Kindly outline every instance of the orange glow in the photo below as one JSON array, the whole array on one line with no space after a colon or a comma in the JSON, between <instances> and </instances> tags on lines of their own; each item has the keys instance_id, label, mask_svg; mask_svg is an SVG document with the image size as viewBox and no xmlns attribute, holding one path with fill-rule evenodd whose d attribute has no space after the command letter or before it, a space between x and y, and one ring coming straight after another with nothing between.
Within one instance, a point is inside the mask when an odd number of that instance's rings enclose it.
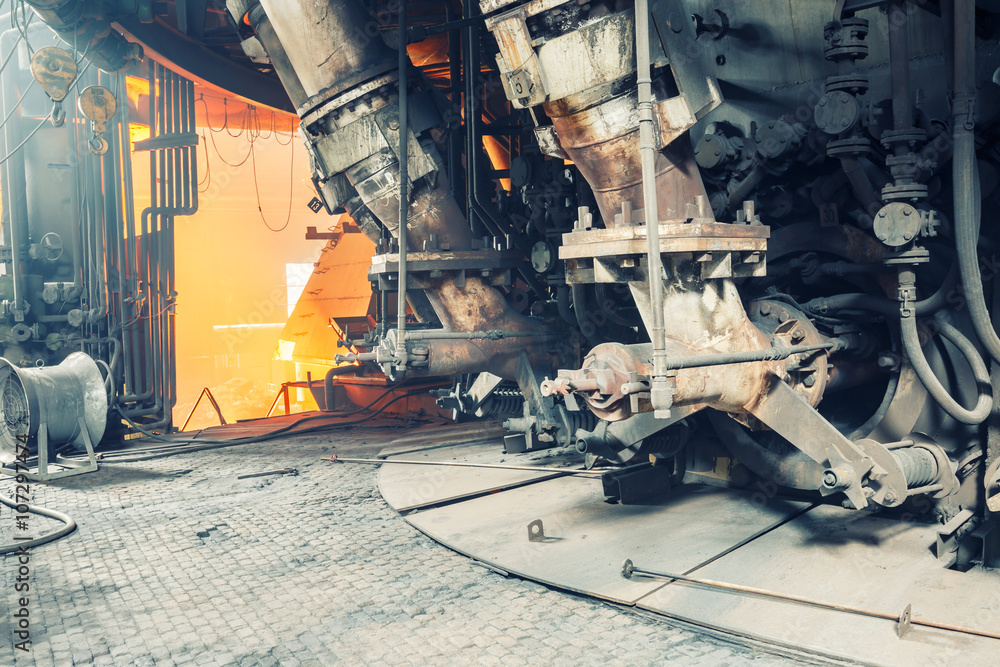
<instances>
[{"instance_id":1,"label":"orange glow","mask_svg":"<svg viewBox=\"0 0 1000 667\"><path fill-rule=\"evenodd\" d=\"M126 95L135 107L139 107L140 97L149 95L150 91L150 85L148 79L132 76L126 76Z\"/></svg>"},{"instance_id":2,"label":"orange glow","mask_svg":"<svg viewBox=\"0 0 1000 667\"><path fill-rule=\"evenodd\" d=\"M509 169L510 165L510 155L508 151L495 137L488 135L484 135L483 140L484 146L494 169L498 170ZM511 188L511 182L508 177L499 179L502 188L508 192Z\"/></svg>"},{"instance_id":3,"label":"orange glow","mask_svg":"<svg viewBox=\"0 0 1000 667\"><path fill-rule=\"evenodd\" d=\"M149 139L150 135L150 128L146 125L131 123L129 126L130 142L133 147L135 143Z\"/></svg>"}]
</instances>

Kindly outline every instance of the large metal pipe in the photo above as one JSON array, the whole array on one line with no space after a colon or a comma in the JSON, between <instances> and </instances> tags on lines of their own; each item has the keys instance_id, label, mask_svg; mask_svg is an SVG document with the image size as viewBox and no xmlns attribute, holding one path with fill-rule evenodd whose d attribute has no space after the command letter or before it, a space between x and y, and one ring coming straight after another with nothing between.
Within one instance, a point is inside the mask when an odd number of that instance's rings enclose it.
<instances>
[{"instance_id":1,"label":"large metal pipe","mask_svg":"<svg viewBox=\"0 0 1000 667\"><path fill-rule=\"evenodd\" d=\"M3 171L2 188L5 237L9 239L12 256L11 269L13 280L13 309L23 312L25 306L24 273L22 255L28 234L28 214L27 210L25 164L23 151L12 152L22 141L21 116L15 109L19 97L13 83L13 77L5 77L1 92L4 117L10 117L3 127L4 154L11 157L0 167ZM7 38L18 33L14 30L4 32L0 42L6 48ZM9 48L17 48L16 44Z\"/></svg>"},{"instance_id":2,"label":"large metal pipe","mask_svg":"<svg viewBox=\"0 0 1000 667\"><path fill-rule=\"evenodd\" d=\"M898 131L912 128L913 124L912 101L910 89L910 75L907 3L897 1L890 4L888 11L888 28L889 36L893 121L894 129Z\"/></svg>"},{"instance_id":3,"label":"large metal pipe","mask_svg":"<svg viewBox=\"0 0 1000 667\"><path fill-rule=\"evenodd\" d=\"M398 104L399 130L399 138L397 151L399 176L399 221L408 221L408 191L409 181L407 140L409 128L408 113L408 84L409 62L406 50L406 37L407 23L406 2L400 2L398 13L398 35L399 43L398 54L399 100ZM396 369L405 370L407 359L406 336L406 294L408 286L407 262L408 252L408 242L401 234L398 251L398 264L397 283L398 289L396 326L397 330L396 353Z\"/></svg>"},{"instance_id":4,"label":"large metal pipe","mask_svg":"<svg viewBox=\"0 0 1000 667\"><path fill-rule=\"evenodd\" d=\"M380 76L382 96L365 114L393 105L399 108L400 147L383 150L352 165L343 172L371 215L399 242L401 253L423 251L428 241L446 241L452 251L473 250L473 234L455 199L432 144L423 147L437 160L437 174L412 181L406 164L413 151L400 149L406 142L405 121L409 108L403 88L408 60L405 49L397 52L384 45L375 22L355 0L303 3L292 0L261 0L275 35L258 34L266 49L282 50L309 99L298 106L301 117L313 113L309 120L333 133L346 121L336 116L336 97ZM446 271L425 289L428 301L446 331L469 331L497 330L542 333L543 323L515 312L496 288L474 273ZM412 371L417 374L438 375L496 369L506 378L515 379L519 352L523 350L535 364L548 359L547 345L536 338L530 342L515 338L498 340L420 340L420 346L429 348L428 364ZM405 329L405 299L401 299L397 326ZM379 231L377 225L362 225L368 235L378 242ZM396 346L396 363L405 359L402 345ZM396 91L383 92L395 84Z\"/></svg>"},{"instance_id":5,"label":"large metal pipe","mask_svg":"<svg viewBox=\"0 0 1000 667\"><path fill-rule=\"evenodd\" d=\"M381 37L378 24L357 1L343 0L304 2L297 0L260 0L290 63L307 96L319 103L373 77L397 67L397 54L387 47ZM304 106L299 106L300 115L309 110Z\"/></svg>"},{"instance_id":6,"label":"large metal pipe","mask_svg":"<svg viewBox=\"0 0 1000 667\"><path fill-rule=\"evenodd\" d=\"M305 102L308 97L274 31L269 18L263 8L258 3L246 15L249 22L257 34L262 44L266 44L271 62L295 109ZM229 2L231 7L235 3Z\"/></svg>"}]
</instances>

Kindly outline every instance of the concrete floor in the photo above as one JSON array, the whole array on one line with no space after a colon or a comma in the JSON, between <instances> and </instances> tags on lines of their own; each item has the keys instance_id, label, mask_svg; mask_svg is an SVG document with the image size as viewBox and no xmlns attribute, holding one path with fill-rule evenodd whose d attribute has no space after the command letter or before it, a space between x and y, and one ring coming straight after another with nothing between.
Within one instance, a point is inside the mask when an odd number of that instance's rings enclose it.
<instances>
[{"instance_id":1,"label":"concrete floor","mask_svg":"<svg viewBox=\"0 0 1000 667\"><path fill-rule=\"evenodd\" d=\"M417 533L379 497L375 467L360 465L335 465L318 460L325 455L371 456L410 427L395 421L135 463L104 464L99 472L34 487L34 503L71 514L80 525L75 533L31 553L31 653L14 650L12 615L17 606L15 556L0 556L0 636L0 665L315 665L394 664L793 665L801 662L729 642L691 628L495 573ZM14 513L0 507L0 543L11 541ZM300 474L236 480L239 474L295 467ZM57 526L56 522L31 515L31 532L37 534ZM14 485L6 479L0 486L6 495Z\"/></svg>"}]
</instances>

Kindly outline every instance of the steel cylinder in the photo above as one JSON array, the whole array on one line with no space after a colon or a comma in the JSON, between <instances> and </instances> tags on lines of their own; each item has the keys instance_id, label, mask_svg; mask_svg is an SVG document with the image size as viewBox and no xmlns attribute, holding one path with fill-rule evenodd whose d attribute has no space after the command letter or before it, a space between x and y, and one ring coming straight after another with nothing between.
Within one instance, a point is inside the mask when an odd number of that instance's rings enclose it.
<instances>
[{"instance_id":1,"label":"steel cylinder","mask_svg":"<svg viewBox=\"0 0 1000 667\"><path fill-rule=\"evenodd\" d=\"M250 24L254 29L261 43L266 50L276 73L281 81L293 105L297 108L307 101L308 96L293 68L283 47L275 32L270 20L263 8L258 4L250 10L248 17Z\"/></svg>"},{"instance_id":2,"label":"steel cylinder","mask_svg":"<svg viewBox=\"0 0 1000 667\"><path fill-rule=\"evenodd\" d=\"M73 352L59 366L36 368L20 368L0 357L0 453L9 455L17 451L19 442L29 445L29 451L35 453L40 427L45 425L49 447L70 443L83 446L84 440L81 418L92 444L96 445L104 435L108 408L108 400L104 379L99 368L92 358L81 352Z\"/></svg>"},{"instance_id":3,"label":"steel cylinder","mask_svg":"<svg viewBox=\"0 0 1000 667\"><path fill-rule=\"evenodd\" d=\"M378 22L368 14L357 0L321 0L305 3L294 0L262 0L262 5L306 94L311 98L318 96L328 99L385 71L395 68L396 54L386 46L381 37Z\"/></svg>"}]
</instances>

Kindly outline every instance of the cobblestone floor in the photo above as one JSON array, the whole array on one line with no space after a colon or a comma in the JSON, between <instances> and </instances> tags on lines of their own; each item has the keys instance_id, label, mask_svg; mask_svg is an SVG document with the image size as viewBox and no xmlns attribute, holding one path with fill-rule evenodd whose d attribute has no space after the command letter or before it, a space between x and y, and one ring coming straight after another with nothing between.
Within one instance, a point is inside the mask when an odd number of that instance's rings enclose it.
<instances>
[{"instance_id":1,"label":"cobblestone floor","mask_svg":"<svg viewBox=\"0 0 1000 667\"><path fill-rule=\"evenodd\" d=\"M331 454L370 456L403 431L399 425L383 425L104 467L100 472L35 487L34 503L72 514L80 526L74 534L31 552L31 653L13 649L11 620L18 596L13 589L17 566L13 556L0 556L0 636L0 665L377 665L381 664L570 665L791 665L797 663L595 601L554 591L534 583L500 576L430 540L410 527L378 496L375 467L335 465L318 460ZM236 480L237 474L294 467L300 475ZM14 524L12 512L0 506L0 543L10 541ZM50 530L57 523L32 515L32 533ZM13 484L5 480L0 487L6 495Z\"/></svg>"}]
</instances>

